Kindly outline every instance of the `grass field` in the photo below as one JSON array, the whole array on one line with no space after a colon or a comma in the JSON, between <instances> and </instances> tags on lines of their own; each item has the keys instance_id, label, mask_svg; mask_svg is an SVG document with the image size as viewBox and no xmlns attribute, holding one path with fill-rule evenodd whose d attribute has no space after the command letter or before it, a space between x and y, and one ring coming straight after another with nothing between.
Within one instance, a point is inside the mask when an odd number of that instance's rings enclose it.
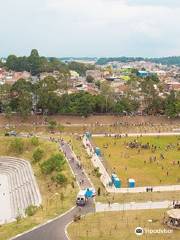
<instances>
[{"instance_id":1,"label":"grass field","mask_svg":"<svg viewBox=\"0 0 180 240\"><path fill-rule=\"evenodd\" d=\"M163 224L163 220L166 212L165 210L145 210L141 211L134 211L103 213L93 214L89 215L82 219L78 222L74 223L69 226L68 231L71 240L110 240L108 239L115 240L134 240L138 239L147 240L176 240L180 239L180 231L176 230L171 233L167 234L149 234L147 233L142 236L136 236L134 232L136 227L140 227L148 229L169 229ZM152 220L151 222L147 220Z\"/></svg>"},{"instance_id":2,"label":"grass field","mask_svg":"<svg viewBox=\"0 0 180 240\"><path fill-rule=\"evenodd\" d=\"M16 222L5 225L0 226L0 239L3 240L8 239L13 236L20 233L25 231L33 227L38 224L45 222L45 221L54 217L64 212L73 206L74 206L74 201L77 191L77 187L69 168L67 163L64 167L63 172L68 178L68 183L65 187L57 186L53 182L52 184L51 176L46 176L42 175L41 170L40 172L39 164L32 164L32 156L33 152L36 147L32 145L30 139L23 139L24 149L23 154L17 154L10 151L9 148L12 138L4 137L0 139L1 142L0 147L0 156L14 156L23 158L31 162L34 173L39 186L43 201L42 204L42 208L39 209L34 216L22 219L18 222ZM38 148L39 147L44 150L44 156L41 163L49 158L53 154L59 152L57 144L48 142L40 139ZM71 184L73 181L75 185L74 189Z\"/></svg>"},{"instance_id":3,"label":"grass field","mask_svg":"<svg viewBox=\"0 0 180 240\"><path fill-rule=\"evenodd\" d=\"M176 200L180 199L180 191L166 192L157 192L139 193L131 194L133 193L121 194L111 194L107 193L104 187L101 182L99 177L97 177L94 173L94 168L91 162L91 160L87 154L86 150L83 148L81 140L71 136L65 136L66 140L71 140L71 143L73 147L73 149L77 156L79 156L84 167L88 175L92 181L96 189L101 188L101 194L100 196L96 196L96 201L102 202L106 202L110 201L112 203L119 202L119 203L135 201L140 202L149 201L149 200L153 201L172 200Z\"/></svg>"},{"instance_id":4,"label":"grass field","mask_svg":"<svg viewBox=\"0 0 180 240\"><path fill-rule=\"evenodd\" d=\"M128 178L133 178L136 182L136 186L160 185L173 184L180 184L180 136L164 136L162 137L140 137L136 138L132 137L121 138L119 139L107 137L99 137L93 138L93 143L101 149L104 158L105 164L110 174L113 172L115 172L121 180L123 187L127 187L127 182ZM148 149L136 148L132 149L126 146L135 140L142 144L147 144L156 146L156 150L154 152L151 147ZM168 143L170 146L168 150L167 149ZM163 157L160 157L162 153Z\"/></svg>"}]
</instances>

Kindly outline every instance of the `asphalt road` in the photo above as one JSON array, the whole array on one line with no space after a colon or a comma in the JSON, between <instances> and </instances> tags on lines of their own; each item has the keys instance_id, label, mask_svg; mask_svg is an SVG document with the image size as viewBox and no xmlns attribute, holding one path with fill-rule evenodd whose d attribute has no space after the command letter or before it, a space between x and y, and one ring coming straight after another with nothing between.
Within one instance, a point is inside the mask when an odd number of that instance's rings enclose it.
<instances>
[{"instance_id":1,"label":"asphalt road","mask_svg":"<svg viewBox=\"0 0 180 240\"><path fill-rule=\"evenodd\" d=\"M63 215L48 223L28 232L22 235L16 237L11 239L22 240L68 240L68 238L65 231L67 224L71 222L74 218L74 216L79 215L84 215L88 213L93 212L95 211L94 202L92 199L87 202L86 206L81 208L77 207L74 208ZM86 174L81 166L79 166L79 162L75 155L73 153L70 146L65 142L63 140L60 144L60 148L62 149L73 172L76 177L76 180L81 189L83 189L87 187L92 187L91 183Z\"/></svg>"},{"instance_id":2,"label":"asphalt road","mask_svg":"<svg viewBox=\"0 0 180 240\"><path fill-rule=\"evenodd\" d=\"M90 212L94 212L93 201L89 201L89 202L86 207L82 208L81 207L81 212L78 207L76 207L66 214L53 221L48 223L18 237L12 239L21 240L68 240L68 237L66 236L65 229L67 224L71 222L74 218L75 215L80 215L78 214L84 215Z\"/></svg>"}]
</instances>

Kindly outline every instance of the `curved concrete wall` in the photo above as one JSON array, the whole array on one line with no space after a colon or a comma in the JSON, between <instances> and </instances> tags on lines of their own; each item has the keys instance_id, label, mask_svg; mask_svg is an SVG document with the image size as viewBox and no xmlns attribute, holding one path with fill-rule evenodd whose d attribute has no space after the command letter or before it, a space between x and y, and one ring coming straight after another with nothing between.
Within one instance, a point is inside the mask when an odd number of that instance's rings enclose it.
<instances>
[{"instance_id":1,"label":"curved concrete wall","mask_svg":"<svg viewBox=\"0 0 180 240\"><path fill-rule=\"evenodd\" d=\"M10 222L15 220L17 216L21 215L23 218L25 215L25 210L29 205L33 205L38 206L40 205L42 201L39 189L34 176L33 171L29 162L22 159L9 157L0 157L0 224Z\"/></svg>"}]
</instances>

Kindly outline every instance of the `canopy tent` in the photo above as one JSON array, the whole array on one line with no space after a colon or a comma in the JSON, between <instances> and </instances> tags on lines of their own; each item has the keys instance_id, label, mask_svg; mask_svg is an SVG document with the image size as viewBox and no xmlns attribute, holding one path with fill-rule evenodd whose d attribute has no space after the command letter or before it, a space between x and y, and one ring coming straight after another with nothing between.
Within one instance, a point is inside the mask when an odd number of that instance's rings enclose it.
<instances>
[{"instance_id":1,"label":"canopy tent","mask_svg":"<svg viewBox=\"0 0 180 240\"><path fill-rule=\"evenodd\" d=\"M180 209L172 209L168 211L167 212L167 217L168 215L166 222L167 225L172 228L179 229L180 229Z\"/></svg>"},{"instance_id":2,"label":"canopy tent","mask_svg":"<svg viewBox=\"0 0 180 240\"><path fill-rule=\"evenodd\" d=\"M178 220L180 220L180 209L172 209L168 211L167 210L167 215L171 218Z\"/></svg>"}]
</instances>

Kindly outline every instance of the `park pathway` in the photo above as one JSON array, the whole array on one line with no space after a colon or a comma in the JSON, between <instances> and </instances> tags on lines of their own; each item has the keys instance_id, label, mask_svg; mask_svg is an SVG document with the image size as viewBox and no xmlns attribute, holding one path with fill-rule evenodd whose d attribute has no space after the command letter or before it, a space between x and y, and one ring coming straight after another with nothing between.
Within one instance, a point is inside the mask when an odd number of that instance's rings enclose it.
<instances>
[{"instance_id":1,"label":"park pathway","mask_svg":"<svg viewBox=\"0 0 180 240\"><path fill-rule=\"evenodd\" d=\"M73 175L75 176L77 184L78 184L80 189L90 188L94 186L93 185L90 180L85 171L82 167L81 163L77 157L74 153L70 145L71 144L69 144L63 140L61 140L60 143L60 148L66 157L68 163L71 169Z\"/></svg>"},{"instance_id":2,"label":"park pathway","mask_svg":"<svg viewBox=\"0 0 180 240\"><path fill-rule=\"evenodd\" d=\"M120 136L121 134L121 137L125 137L129 136L127 137L147 136L180 136L180 131L178 132L163 132L147 133L131 133L125 134L127 133L117 134L92 134L92 137L114 137L118 135Z\"/></svg>"},{"instance_id":3,"label":"park pathway","mask_svg":"<svg viewBox=\"0 0 180 240\"><path fill-rule=\"evenodd\" d=\"M46 223L36 227L31 230L17 236L11 239L12 240L16 239L17 240L67 240L69 239L66 232L66 228L68 224L72 222L75 215L79 214L83 215L97 211L97 212L108 211L136 210L141 209L150 209L165 208L169 207L173 204L169 201L159 202L154 202L136 203L116 204L118 203L110 204L96 203L94 209L94 201L89 201L86 207L82 208L81 212L79 212L79 208L74 207L62 215L55 219L51 220ZM85 187L92 187L92 184L85 171L80 167L80 163L73 151L68 143L64 141L60 141L59 145L60 149L64 152L67 161L70 167L73 174L76 178L77 183L82 190ZM38 136L41 138L49 139L49 137ZM25 134L24 137L28 137Z\"/></svg>"},{"instance_id":4,"label":"park pathway","mask_svg":"<svg viewBox=\"0 0 180 240\"><path fill-rule=\"evenodd\" d=\"M100 212L117 211L123 211L138 210L155 209L163 209L172 208L173 206L173 202L171 201L166 201L156 202L149 201L145 202L137 203L139 202L122 203L124 204L117 203L109 204L111 203L105 204L107 203L101 203L97 202L96 205L96 212Z\"/></svg>"},{"instance_id":5,"label":"park pathway","mask_svg":"<svg viewBox=\"0 0 180 240\"><path fill-rule=\"evenodd\" d=\"M17 236L11 239L12 240L16 239L17 240L68 240L68 237L66 231L66 227L69 223L73 221L75 215L80 215L78 214L85 215L91 212L91 213L95 212L94 202L93 200L89 200L85 207L84 207L80 209L79 207L75 207L71 209L67 212L53 220L48 221L47 223L40 226L38 226L31 230L23 234ZM64 141L60 141L59 146L60 148L64 153L68 162L73 173L73 174L76 178L77 183L81 189L83 189L87 187L92 187L92 185L84 170L83 169L79 167L79 162L73 151L68 143ZM74 160L71 159L74 158Z\"/></svg>"}]
</instances>

